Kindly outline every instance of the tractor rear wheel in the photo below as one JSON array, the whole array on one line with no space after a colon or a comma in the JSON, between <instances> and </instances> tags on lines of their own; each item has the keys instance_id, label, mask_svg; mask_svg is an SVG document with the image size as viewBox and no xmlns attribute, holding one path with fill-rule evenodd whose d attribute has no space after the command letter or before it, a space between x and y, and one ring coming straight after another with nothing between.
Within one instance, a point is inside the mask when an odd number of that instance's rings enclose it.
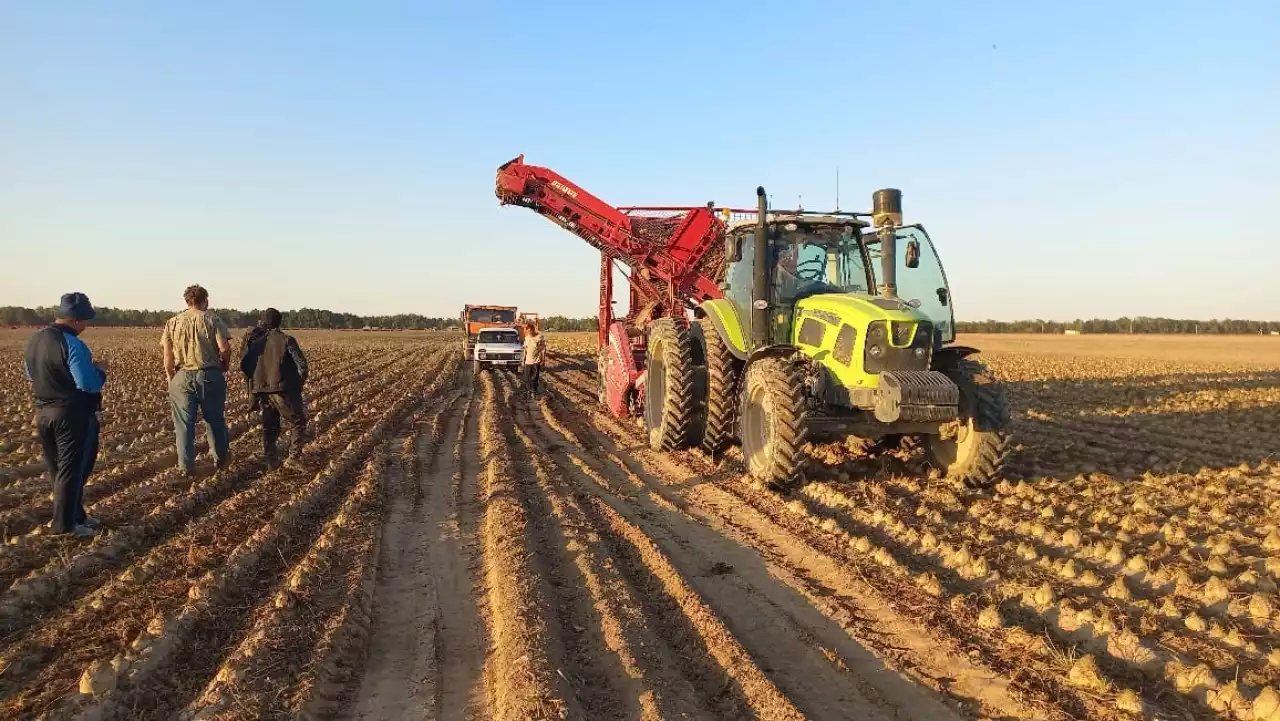
<instances>
[{"instance_id":1,"label":"tractor rear wheel","mask_svg":"<svg viewBox=\"0 0 1280 721\"><path fill-rule=\"evenodd\" d=\"M644 416L651 449L659 451L673 451L691 446L698 407L695 378L694 341L687 329L673 318L662 318L655 322L649 334L645 380Z\"/></svg>"},{"instance_id":2,"label":"tractor rear wheel","mask_svg":"<svg viewBox=\"0 0 1280 721\"><path fill-rule=\"evenodd\" d=\"M963 358L950 367L941 369L960 389L960 427L954 436L947 438L931 435L926 437L929 462L950 478L961 481L970 488L987 488L997 482L1012 444L1010 432L1011 414L1007 400L999 383L983 364Z\"/></svg>"},{"instance_id":3,"label":"tractor rear wheel","mask_svg":"<svg viewBox=\"0 0 1280 721\"><path fill-rule=\"evenodd\" d=\"M734 435L739 401L738 384L740 373L740 363L735 357L727 344L709 320L703 318L700 323L704 340L707 381L707 393L705 411L705 422L701 446L706 453L714 457L726 447Z\"/></svg>"},{"instance_id":4,"label":"tractor rear wheel","mask_svg":"<svg viewBox=\"0 0 1280 721\"><path fill-rule=\"evenodd\" d=\"M763 358L748 366L744 374L740 416L740 435L742 450L750 476L775 488L788 488L802 483L807 460L808 410L800 367L788 358Z\"/></svg>"}]
</instances>

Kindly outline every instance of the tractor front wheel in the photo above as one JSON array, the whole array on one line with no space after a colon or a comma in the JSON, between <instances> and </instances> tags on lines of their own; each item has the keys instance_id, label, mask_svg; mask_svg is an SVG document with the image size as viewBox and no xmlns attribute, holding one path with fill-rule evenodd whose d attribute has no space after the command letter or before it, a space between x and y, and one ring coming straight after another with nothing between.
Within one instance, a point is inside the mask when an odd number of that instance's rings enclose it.
<instances>
[{"instance_id":1,"label":"tractor front wheel","mask_svg":"<svg viewBox=\"0 0 1280 721\"><path fill-rule=\"evenodd\" d=\"M662 318L655 322L649 334L645 380L644 417L651 449L658 451L672 451L689 447L696 425L697 408L694 354L694 341L687 329L673 318Z\"/></svg>"},{"instance_id":2,"label":"tractor front wheel","mask_svg":"<svg viewBox=\"0 0 1280 721\"><path fill-rule=\"evenodd\" d=\"M802 375L798 365L786 358L763 358L748 366L745 373L739 417L742 451L751 477L775 488L787 488L802 484L807 457L808 411Z\"/></svg>"},{"instance_id":3,"label":"tractor front wheel","mask_svg":"<svg viewBox=\"0 0 1280 721\"><path fill-rule=\"evenodd\" d=\"M956 362L952 367L940 369L960 388L960 422L958 430L946 437L929 435L926 439L929 461L947 477L961 481L970 488L986 488L997 482L1012 444L1009 428L1011 421L1010 409L1000 384L985 366L975 361L964 359Z\"/></svg>"}]
</instances>

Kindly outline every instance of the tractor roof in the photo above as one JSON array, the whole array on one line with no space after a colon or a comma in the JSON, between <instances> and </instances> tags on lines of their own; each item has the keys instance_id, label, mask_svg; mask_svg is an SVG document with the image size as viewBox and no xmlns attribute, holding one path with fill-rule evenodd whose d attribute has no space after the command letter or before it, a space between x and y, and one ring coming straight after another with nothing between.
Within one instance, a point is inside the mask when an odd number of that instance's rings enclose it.
<instances>
[{"instance_id":1,"label":"tractor roof","mask_svg":"<svg viewBox=\"0 0 1280 721\"><path fill-rule=\"evenodd\" d=\"M814 213L799 211L780 211L767 213L766 222L770 224L793 222L799 225L807 225L848 226L856 228L869 227L869 223L849 214L834 214ZM730 232L740 230L745 227L754 227L757 223L756 219L751 217L733 219L725 229Z\"/></svg>"}]
</instances>

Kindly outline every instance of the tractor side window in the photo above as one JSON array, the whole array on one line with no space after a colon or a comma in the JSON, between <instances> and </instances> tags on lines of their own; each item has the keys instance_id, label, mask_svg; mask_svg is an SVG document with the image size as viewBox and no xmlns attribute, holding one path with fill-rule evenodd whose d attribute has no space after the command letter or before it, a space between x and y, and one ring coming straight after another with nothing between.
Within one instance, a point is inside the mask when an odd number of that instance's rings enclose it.
<instances>
[{"instance_id":1,"label":"tractor side window","mask_svg":"<svg viewBox=\"0 0 1280 721\"><path fill-rule=\"evenodd\" d=\"M944 342L954 340L954 316L946 278L939 259L929 238L922 228L907 227L899 230L896 246L898 295L905 300L920 300L919 308L932 322L935 328L940 331ZM914 239L921 246L918 268L908 268L905 261L907 246Z\"/></svg>"}]
</instances>

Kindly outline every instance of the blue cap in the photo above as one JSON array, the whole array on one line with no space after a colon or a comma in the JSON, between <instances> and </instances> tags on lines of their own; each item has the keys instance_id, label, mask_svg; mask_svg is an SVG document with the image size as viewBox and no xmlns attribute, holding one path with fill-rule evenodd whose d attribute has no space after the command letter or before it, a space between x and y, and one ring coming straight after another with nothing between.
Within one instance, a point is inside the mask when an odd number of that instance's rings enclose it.
<instances>
[{"instance_id":1,"label":"blue cap","mask_svg":"<svg viewBox=\"0 0 1280 721\"><path fill-rule=\"evenodd\" d=\"M95 318L96 313L87 296L78 292L74 292L62 295L57 317L61 319L77 321L87 321Z\"/></svg>"}]
</instances>

